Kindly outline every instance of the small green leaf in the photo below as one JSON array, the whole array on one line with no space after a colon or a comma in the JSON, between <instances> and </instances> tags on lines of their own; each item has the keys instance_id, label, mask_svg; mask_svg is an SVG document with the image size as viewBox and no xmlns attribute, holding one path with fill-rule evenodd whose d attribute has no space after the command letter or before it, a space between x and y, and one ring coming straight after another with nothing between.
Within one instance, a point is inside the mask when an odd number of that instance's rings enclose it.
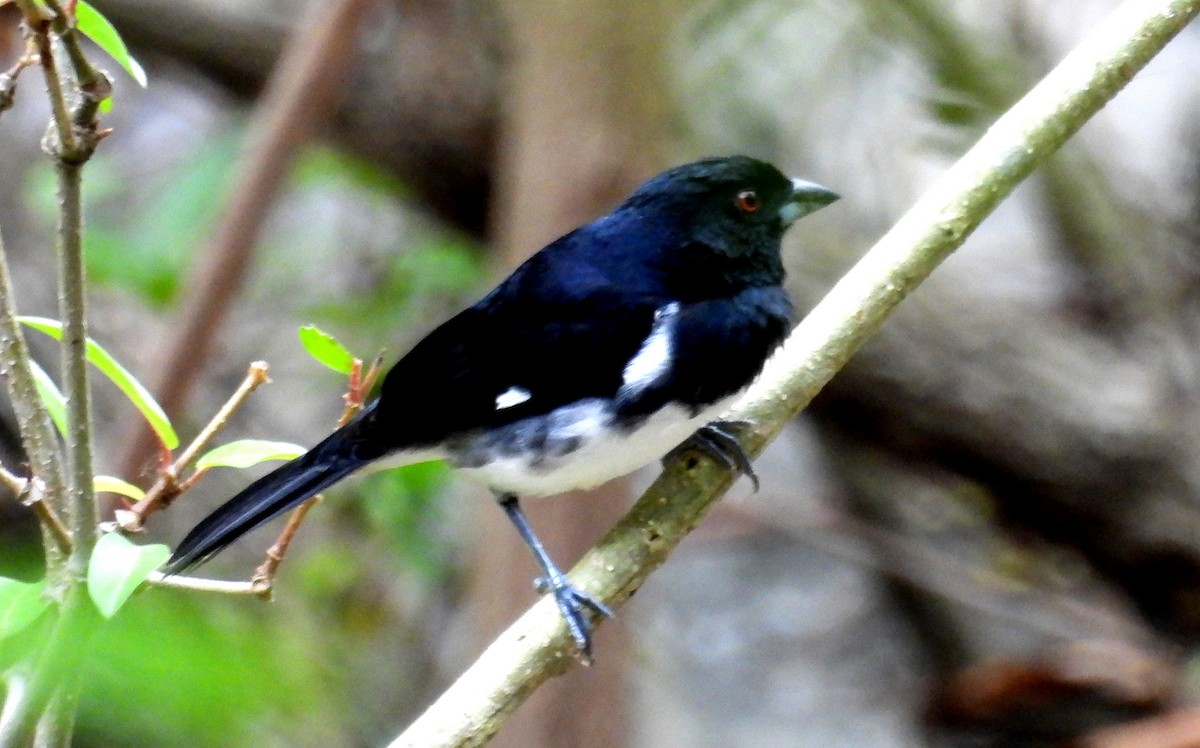
<instances>
[{"instance_id":1,"label":"small green leaf","mask_svg":"<svg viewBox=\"0 0 1200 748\"><path fill-rule=\"evenodd\" d=\"M122 607L139 585L170 556L170 548L161 544L138 546L123 536L114 532L105 535L98 540L92 554L88 569L87 581L89 594L98 609L105 617L110 618Z\"/></svg>"},{"instance_id":2,"label":"small green leaf","mask_svg":"<svg viewBox=\"0 0 1200 748\"><path fill-rule=\"evenodd\" d=\"M105 492L119 494L138 501L145 497L145 492L140 488L121 479L110 476L98 475L93 478L94 492Z\"/></svg>"},{"instance_id":3,"label":"small green leaf","mask_svg":"<svg viewBox=\"0 0 1200 748\"><path fill-rule=\"evenodd\" d=\"M111 22L85 0L78 0L76 7L76 21L78 30L90 38L125 69L134 80L144 89L147 85L147 79L143 68L129 52L125 44Z\"/></svg>"},{"instance_id":4,"label":"small green leaf","mask_svg":"<svg viewBox=\"0 0 1200 748\"><path fill-rule=\"evenodd\" d=\"M278 460L291 460L305 453L307 449L292 443L251 439L229 442L208 452L196 462L196 469L205 469L215 467L230 467L242 469L267 461Z\"/></svg>"},{"instance_id":5,"label":"small green leaf","mask_svg":"<svg viewBox=\"0 0 1200 748\"><path fill-rule=\"evenodd\" d=\"M0 639L16 634L33 623L51 603L42 596L45 582L27 583L12 579L0 577Z\"/></svg>"},{"instance_id":6,"label":"small green leaf","mask_svg":"<svg viewBox=\"0 0 1200 748\"><path fill-rule=\"evenodd\" d=\"M299 328L299 338L306 351L316 360L332 370L347 375L352 373L356 359L344 346L331 335L312 325Z\"/></svg>"},{"instance_id":7,"label":"small green leaf","mask_svg":"<svg viewBox=\"0 0 1200 748\"><path fill-rule=\"evenodd\" d=\"M167 449L175 449L179 444L179 440L166 414L145 387L139 382L103 348L93 340L89 338L87 342L87 359L118 387L142 414ZM62 326L60 322L47 318L23 316L18 318L24 324L60 340L62 336Z\"/></svg>"},{"instance_id":8,"label":"small green leaf","mask_svg":"<svg viewBox=\"0 0 1200 748\"><path fill-rule=\"evenodd\" d=\"M45 370L36 363L31 361L31 368L38 394L51 418L64 438L67 434L67 427L66 404L65 399L61 392Z\"/></svg>"}]
</instances>

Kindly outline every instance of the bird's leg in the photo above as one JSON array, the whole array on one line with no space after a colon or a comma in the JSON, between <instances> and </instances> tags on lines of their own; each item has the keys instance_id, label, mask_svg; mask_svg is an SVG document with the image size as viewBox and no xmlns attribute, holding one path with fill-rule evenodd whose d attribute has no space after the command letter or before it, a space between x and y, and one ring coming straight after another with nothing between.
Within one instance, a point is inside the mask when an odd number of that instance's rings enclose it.
<instances>
[{"instance_id":1,"label":"bird's leg","mask_svg":"<svg viewBox=\"0 0 1200 748\"><path fill-rule=\"evenodd\" d=\"M749 427L753 423L743 420L718 420L709 423L701 427L679 446L672 450L671 455L689 449L695 449L701 451L725 465L728 469L744 475L751 480L755 491L760 488L760 481L753 467L750 455L746 451L738 437L733 433L734 429Z\"/></svg>"},{"instance_id":2,"label":"bird's leg","mask_svg":"<svg viewBox=\"0 0 1200 748\"><path fill-rule=\"evenodd\" d=\"M548 592L552 593L562 616L579 650L581 658L587 664L591 658L591 625L585 611L589 609L600 616L612 617L613 613L609 608L572 584L564 573L560 571L550 558L541 542L535 534L515 495L510 493L497 493L497 500L542 568L545 575L535 581L535 587L542 593Z\"/></svg>"}]
</instances>

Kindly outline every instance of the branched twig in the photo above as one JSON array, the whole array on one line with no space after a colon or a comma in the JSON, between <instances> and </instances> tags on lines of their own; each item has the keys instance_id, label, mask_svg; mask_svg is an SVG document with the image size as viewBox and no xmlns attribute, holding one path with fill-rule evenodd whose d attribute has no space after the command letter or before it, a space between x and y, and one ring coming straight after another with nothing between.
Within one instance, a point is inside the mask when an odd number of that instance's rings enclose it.
<instances>
[{"instance_id":1,"label":"branched twig","mask_svg":"<svg viewBox=\"0 0 1200 748\"><path fill-rule=\"evenodd\" d=\"M51 538L47 544L47 593L61 601L43 649L29 654L25 660L33 664L28 694L0 719L0 744L27 745L37 733L40 745L71 734L78 684L77 667L93 631L95 611L82 584L97 536L97 517L93 493L90 394L86 356L87 331L82 232L81 171L97 143L95 117L100 99L107 97L108 81L83 58L74 29L56 0L16 0L32 36L46 83L53 121L43 141L43 149L54 158L59 192L59 218L57 241L60 316L63 322L62 351L63 384L67 401L67 473L46 469L48 445L57 445L35 389L23 391L29 368L24 342L8 307L7 269L3 271L6 297L0 317L4 346L18 359L24 356L23 371L7 378L19 416L22 410L39 411L22 431L26 444L38 450L34 487L46 486L45 496L32 502ZM63 45L71 62L70 76L59 70L54 51L54 39ZM85 86L70 109L66 84ZM63 564L61 550L66 540L69 551ZM67 529L57 519L57 515L66 515ZM18 405L17 398L30 398Z\"/></svg>"},{"instance_id":2,"label":"branched twig","mask_svg":"<svg viewBox=\"0 0 1200 748\"><path fill-rule=\"evenodd\" d=\"M1200 11L1200 0L1127 0L1036 87L995 124L805 318L740 405L736 415L759 424L756 432L747 435L747 444L756 454L835 374L904 297L931 273L1012 189L1077 130ZM489 741L506 718L543 682L572 664L572 642L551 599L543 599L497 639L468 671L392 744L393 748L479 745ZM605 604L620 605L700 520L731 482L732 476L711 461L695 458L686 464L673 463L613 530L571 571L575 582Z\"/></svg>"},{"instance_id":3,"label":"branched twig","mask_svg":"<svg viewBox=\"0 0 1200 748\"><path fill-rule=\"evenodd\" d=\"M179 477L211 442L232 416L244 403L250 394L261 385L270 381L268 374L269 368L265 361L257 361L250 364L246 376L235 392L173 463L163 469L157 481L140 501L129 509L116 511L116 523L123 532L135 532L141 530L147 517L169 505L172 501L191 486L196 475L181 483Z\"/></svg>"},{"instance_id":4,"label":"branched twig","mask_svg":"<svg viewBox=\"0 0 1200 748\"><path fill-rule=\"evenodd\" d=\"M111 81L88 61L83 53L73 22L56 0L42 0L46 8L39 7L33 0L16 0L23 14L26 27L30 30L46 80L55 125L43 141L45 148L60 162L79 165L86 162L94 151L98 139L95 119L100 102L111 96ZM71 66L71 74L80 94L72 111L53 49L51 33L64 47Z\"/></svg>"},{"instance_id":5,"label":"branched twig","mask_svg":"<svg viewBox=\"0 0 1200 748\"><path fill-rule=\"evenodd\" d=\"M62 494L64 482L57 438L53 423L41 403L31 366L31 359L21 326L17 320L13 290L3 243L0 236L0 368L15 412L23 446L31 464L34 476L40 478L48 495L57 496ZM49 568L57 568L60 557L55 529L43 523L43 533Z\"/></svg>"},{"instance_id":6,"label":"branched twig","mask_svg":"<svg viewBox=\"0 0 1200 748\"><path fill-rule=\"evenodd\" d=\"M83 95L73 114L72 119L75 125L88 131L94 133L95 119L100 102L110 97L112 89L111 82L104 73L92 65L83 52L79 39L73 24L74 20L73 15L68 15L57 0L41 0L53 14L51 21L51 27L57 37L62 41L72 66L79 91ZM73 154L76 159L86 160L94 146L94 139L90 144L86 153L78 152Z\"/></svg>"},{"instance_id":7,"label":"branched twig","mask_svg":"<svg viewBox=\"0 0 1200 748\"><path fill-rule=\"evenodd\" d=\"M16 316L13 290L2 240L0 240L0 369L15 412L24 448L31 464L34 477L42 495L61 501L65 494L65 480L56 432L48 414L42 405L33 374L28 347ZM30 652L21 666L30 676L16 694L6 694L5 708L0 716L0 745L24 745L30 741L47 701L53 692L50 672L40 666L50 661L44 653ZM41 523L48 570L60 576L67 554L62 541L70 536L48 502L38 501L33 507L35 511L44 510ZM83 642L75 642L72 646L81 647Z\"/></svg>"},{"instance_id":8,"label":"branched twig","mask_svg":"<svg viewBox=\"0 0 1200 748\"><path fill-rule=\"evenodd\" d=\"M181 493L189 488L203 472L198 471L181 483L178 479L179 474L192 462L254 389L268 381L266 362L254 362L241 386L174 464L165 470L159 480L141 501L129 510L121 510L116 513L118 526L125 531L139 530L148 515L166 506ZM265 560L255 569L249 582L225 582L187 577L155 575L150 580L156 584L238 594L254 594L267 600L271 597L275 577L291 543L309 510L322 498L318 495L307 500L293 511L279 537L267 551ZM356 360L342 414L337 424L340 428L362 409L362 400L378 368L374 363L365 378L360 376L361 362Z\"/></svg>"},{"instance_id":9,"label":"branched twig","mask_svg":"<svg viewBox=\"0 0 1200 748\"><path fill-rule=\"evenodd\" d=\"M318 494L305 501L292 512L282 532L275 542L266 552L266 557L252 575L252 582L255 586L258 594L265 599L270 599L275 578L292 541L310 510L323 498ZM381 368L381 357L377 357L364 374L361 360L355 358L347 391L343 397L344 409L337 423L338 428L342 427L363 409L365 399Z\"/></svg>"},{"instance_id":10,"label":"branched twig","mask_svg":"<svg viewBox=\"0 0 1200 748\"><path fill-rule=\"evenodd\" d=\"M90 394L86 356L87 329L82 234L81 168L95 149L95 117L99 101L93 97L104 88L102 98L107 97L107 79L93 68L82 54L76 34L57 0L44 0L44 8L31 0L16 0L32 38L46 82L54 124L43 140L43 148L55 158L59 193L59 220L58 233L60 315L63 322L63 380L67 398L69 475L63 476L70 490L70 499L54 506L62 492L51 492L51 509L67 515L74 544L70 560L71 572L81 580L96 536L96 512L93 499ZM67 51L74 78L84 92L74 112L69 109L67 91L54 54L51 30Z\"/></svg>"},{"instance_id":11,"label":"branched twig","mask_svg":"<svg viewBox=\"0 0 1200 748\"><path fill-rule=\"evenodd\" d=\"M50 100L53 122L52 132L47 135L57 134L53 139L61 143L61 147L64 152L73 152L75 148L75 129L72 124L66 98L56 60L53 53L50 31L51 22L46 13L34 0L17 0L16 4L23 14L25 25L32 37L47 86L47 94Z\"/></svg>"}]
</instances>

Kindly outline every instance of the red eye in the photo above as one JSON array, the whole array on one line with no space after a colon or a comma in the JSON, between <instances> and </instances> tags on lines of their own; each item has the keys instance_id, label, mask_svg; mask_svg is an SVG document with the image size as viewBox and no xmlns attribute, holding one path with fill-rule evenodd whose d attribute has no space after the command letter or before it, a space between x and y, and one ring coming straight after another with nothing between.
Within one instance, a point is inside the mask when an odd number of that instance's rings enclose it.
<instances>
[{"instance_id":1,"label":"red eye","mask_svg":"<svg viewBox=\"0 0 1200 748\"><path fill-rule=\"evenodd\" d=\"M756 212L760 209L761 205L759 198L756 192L752 190L745 190L738 193L735 200L736 206L744 213L751 214Z\"/></svg>"}]
</instances>

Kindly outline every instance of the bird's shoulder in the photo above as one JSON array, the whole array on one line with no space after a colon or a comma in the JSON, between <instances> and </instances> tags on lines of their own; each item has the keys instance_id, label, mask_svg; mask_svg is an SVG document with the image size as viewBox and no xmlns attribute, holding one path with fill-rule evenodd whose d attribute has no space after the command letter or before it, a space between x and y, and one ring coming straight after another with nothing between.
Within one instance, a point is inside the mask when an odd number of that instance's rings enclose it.
<instances>
[{"instance_id":1,"label":"bird's shoulder","mask_svg":"<svg viewBox=\"0 0 1200 748\"><path fill-rule=\"evenodd\" d=\"M403 411L407 421L426 421L423 435L405 434L404 440L433 441L452 433L501 425L591 397L612 397L620 385L623 368L648 335L657 309L670 300L650 289L623 282L602 265L577 256L568 242L551 246L522 265L490 294L433 330L395 364L382 385L380 418Z\"/></svg>"}]
</instances>

